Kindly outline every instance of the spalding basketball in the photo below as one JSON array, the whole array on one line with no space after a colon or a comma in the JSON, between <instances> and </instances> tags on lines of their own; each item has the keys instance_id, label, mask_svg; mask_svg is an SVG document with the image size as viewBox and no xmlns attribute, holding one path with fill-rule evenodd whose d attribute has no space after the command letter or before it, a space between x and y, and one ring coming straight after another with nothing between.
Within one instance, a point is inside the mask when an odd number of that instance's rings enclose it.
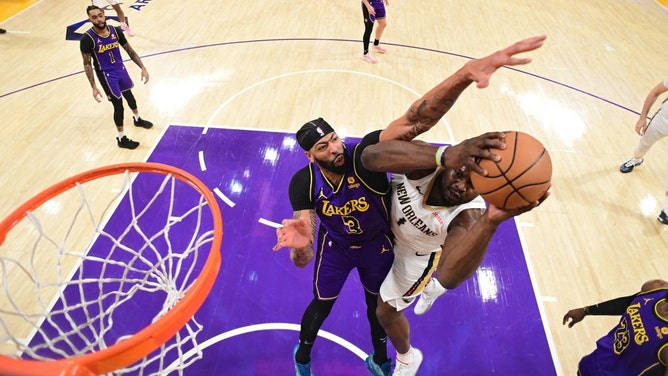
<instances>
[{"instance_id":1,"label":"spalding basketball","mask_svg":"<svg viewBox=\"0 0 668 376\"><path fill-rule=\"evenodd\" d=\"M505 142L507 146L505 150L489 149L493 153L501 156L501 160L497 162L490 160L481 160L478 164L488 172L488 176L482 176L476 173L471 173L472 184L478 193L489 203L499 208L506 209L512 209L530 204L538 200L547 192L551 185L552 166L550 155L541 142L526 133L515 131L505 131Z\"/></svg>"}]
</instances>

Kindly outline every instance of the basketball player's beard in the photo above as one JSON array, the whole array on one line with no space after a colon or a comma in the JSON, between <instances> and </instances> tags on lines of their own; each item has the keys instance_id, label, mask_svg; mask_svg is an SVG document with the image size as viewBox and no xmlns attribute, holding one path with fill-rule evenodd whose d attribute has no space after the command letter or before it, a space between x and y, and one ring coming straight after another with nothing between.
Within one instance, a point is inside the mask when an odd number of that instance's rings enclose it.
<instances>
[{"instance_id":1,"label":"basketball player's beard","mask_svg":"<svg viewBox=\"0 0 668 376\"><path fill-rule=\"evenodd\" d=\"M96 30L101 31L105 30L107 26L106 19L100 23L102 25L94 24Z\"/></svg>"},{"instance_id":2,"label":"basketball player's beard","mask_svg":"<svg viewBox=\"0 0 668 376\"><path fill-rule=\"evenodd\" d=\"M317 160L319 166L333 173L343 175L347 171L348 167L348 157L345 151L342 155L344 159L344 163L340 166L335 166L334 161L330 162L326 162L321 160Z\"/></svg>"}]
</instances>

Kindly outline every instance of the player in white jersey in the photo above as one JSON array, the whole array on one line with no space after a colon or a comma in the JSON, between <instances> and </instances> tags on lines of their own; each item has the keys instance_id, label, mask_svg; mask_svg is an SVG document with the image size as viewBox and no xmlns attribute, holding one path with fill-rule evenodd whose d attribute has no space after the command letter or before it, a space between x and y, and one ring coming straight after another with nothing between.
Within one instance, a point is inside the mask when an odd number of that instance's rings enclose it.
<instances>
[{"instance_id":1,"label":"player in white jersey","mask_svg":"<svg viewBox=\"0 0 668 376\"><path fill-rule=\"evenodd\" d=\"M434 177L444 178L444 169L434 169L429 175L413 179L403 174L392 174L392 182L391 223L396 245L394 263L381 288L381 295L384 301L388 302L399 311L409 306L429 281L438 264L442 251L441 245L444 244L450 225L461 212L467 209L475 209L481 213L485 208L485 201L478 195L468 202L458 205L447 207L430 205L429 198L439 180ZM469 176L462 170L452 170L455 175L463 178Z\"/></svg>"},{"instance_id":2,"label":"player in white jersey","mask_svg":"<svg viewBox=\"0 0 668 376\"><path fill-rule=\"evenodd\" d=\"M121 28L124 32L130 36L134 36L134 33L128 24L124 13L118 1L116 0L91 0L92 4L102 9L104 9L106 6L105 2L109 4L115 11L119 19L120 25L121 23Z\"/></svg>"},{"instance_id":3,"label":"player in white jersey","mask_svg":"<svg viewBox=\"0 0 668 376\"><path fill-rule=\"evenodd\" d=\"M656 142L668 136L668 98L664 98L659 108L649 122L647 120L649 112L661 95L668 91L668 78L665 79L652 88L645 98L639 117L635 125L635 130L637 134L641 136L634 150L632 158L620 166L621 173L628 173L633 171L635 167L643 163L645 155ZM663 225L668 225L668 178L664 182L665 188L665 194L663 207L657 218Z\"/></svg>"},{"instance_id":4,"label":"player in white jersey","mask_svg":"<svg viewBox=\"0 0 668 376\"><path fill-rule=\"evenodd\" d=\"M410 325L401 311L408 307L423 290L427 284L440 286L442 292L456 287L471 276L483 260L490 240L501 222L532 209L546 198L547 194L539 201L525 207L512 210L502 210L491 205L486 210L485 203L474 189L470 178L471 164L463 158L476 142L480 142L480 136L448 148L432 146L420 141L386 141L367 147L361 156L365 168L376 171L392 172L391 225L395 237L394 260L391 270L381 286L377 314L392 343L397 351L395 375L408 376L415 375L422 360L422 353L410 343ZM430 278L435 270L436 278Z\"/></svg>"}]
</instances>

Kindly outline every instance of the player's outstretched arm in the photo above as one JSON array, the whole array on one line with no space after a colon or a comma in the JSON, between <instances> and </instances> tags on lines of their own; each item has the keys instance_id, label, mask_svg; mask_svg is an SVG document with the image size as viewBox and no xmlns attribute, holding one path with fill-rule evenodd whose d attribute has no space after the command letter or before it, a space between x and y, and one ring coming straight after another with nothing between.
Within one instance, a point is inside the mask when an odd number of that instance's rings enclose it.
<instances>
[{"instance_id":1,"label":"player's outstretched arm","mask_svg":"<svg viewBox=\"0 0 668 376\"><path fill-rule=\"evenodd\" d=\"M472 209L464 210L453 220L448 229L448 234L442 248L442 255L436 273L437 278L442 286L448 289L454 289L471 276L480 265L486 254L490 241L500 224L504 221L514 216L519 215L536 207L548 197L550 193L546 193L539 201L521 208L509 210L502 210L491 205L482 213L478 210Z\"/></svg>"},{"instance_id":2,"label":"player's outstretched arm","mask_svg":"<svg viewBox=\"0 0 668 376\"><path fill-rule=\"evenodd\" d=\"M493 73L504 65L509 66L528 64L532 59L519 57L515 55L540 48L547 36L538 36L525 39L485 57L468 61L463 67L436 86L411 105L407 112L401 117L390 123L386 129L381 132L380 141L393 139L406 140L411 140L420 134L426 132L438 122L452 107L460 95L471 83L476 82L479 89L489 86L489 80Z\"/></svg>"},{"instance_id":3,"label":"player's outstretched arm","mask_svg":"<svg viewBox=\"0 0 668 376\"><path fill-rule=\"evenodd\" d=\"M451 146L444 150L419 140L415 140L411 142L398 140L388 140L366 147L361 156L364 167L373 171L401 173L406 173L411 171L433 169L440 165L455 169L465 166L478 173L486 175L486 171L475 162L480 159L491 159L497 161L501 158L490 152L490 148L505 149L505 134L501 132L489 132L482 135L468 139L456 145Z\"/></svg>"}]
</instances>

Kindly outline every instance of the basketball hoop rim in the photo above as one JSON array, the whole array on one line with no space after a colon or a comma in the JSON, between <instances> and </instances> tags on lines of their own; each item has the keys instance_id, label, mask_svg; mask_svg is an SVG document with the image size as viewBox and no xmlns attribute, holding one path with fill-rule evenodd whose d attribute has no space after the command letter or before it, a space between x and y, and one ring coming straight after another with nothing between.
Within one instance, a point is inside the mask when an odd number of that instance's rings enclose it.
<instances>
[{"instance_id":1,"label":"basketball hoop rim","mask_svg":"<svg viewBox=\"0 0 668 376\"><path fill-rule=\"evenodd\" d=\"M132 162L111 165L92 169L63 180L45 189L17 208L0 223L0 245L4 242L6 234L25 217L25 213L34 209L61 193L75 187L77 183L83 183L103 177L122 173L126 171L164 174L169 173L180 180L187 183L205 198L212 213L214 236L207 259L199 275L178 303L163 316L150 325L131 336L103 350L88 354L63 359L46 361L18 359L8 357L0 354L0 372L4 375L41 375L50 374L67 376L104 374L130 365L141 359L155 350L172 337L189 321L206 299L217 277L222 261L220 249L222 243L223 229L222 215L215 196L203 182L193 175L179 168L165 164L150 162Z\"/></svg>"}]
</instances>

